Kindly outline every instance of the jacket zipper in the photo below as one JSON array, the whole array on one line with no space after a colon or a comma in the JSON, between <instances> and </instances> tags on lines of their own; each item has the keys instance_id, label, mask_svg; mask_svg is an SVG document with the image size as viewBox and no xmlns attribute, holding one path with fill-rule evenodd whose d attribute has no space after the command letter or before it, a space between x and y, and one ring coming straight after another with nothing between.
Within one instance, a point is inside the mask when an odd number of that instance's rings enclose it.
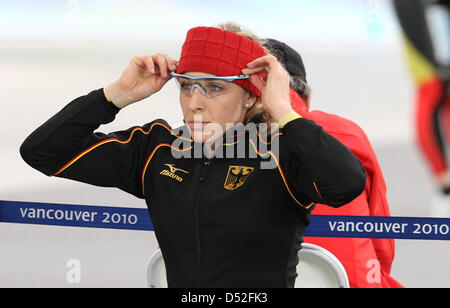
<instances>
[{"instance_id":1,"label":"jacket zipper","mask_svg":"<svg viewBox=\"0 0 450 308\"><path fill-rule=\"evenodd\" d=\"M202 174L199 180L201 184L200 185L200 189L198 195L197 200L194 211L195 229L195 236L197 252L197 262L196 283L196 287L200 287L200 275L201 253L200 229L199 213L200 201L204 186L205 186L206 178L206 173L208 168L210 164L210 160L205 160L203 164L204 164L204 166Z\"/></svg>"}]
</instances>

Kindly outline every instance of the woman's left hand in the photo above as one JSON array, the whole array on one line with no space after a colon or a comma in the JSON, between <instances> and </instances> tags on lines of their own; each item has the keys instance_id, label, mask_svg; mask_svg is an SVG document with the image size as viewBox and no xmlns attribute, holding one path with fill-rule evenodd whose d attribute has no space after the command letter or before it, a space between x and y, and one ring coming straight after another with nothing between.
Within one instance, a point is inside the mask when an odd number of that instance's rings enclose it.
<instances>
[{"instance_id":1,"label":"woman's left hand","mask_svg":"<svg viewBox=\"0 0 450 308\"><path fill-rule=\"evenodd\" d=\"M250 82L261 91L261 99L264 107L277 122L285 115L293 111L290 102L289 94L290 86L290 77L288 73L279 63L274 55L267 55L254 60L248 64L246 68L242 70L242 74L250 74ZM266 82L257 74L262 72L266 73Z\"/></svg>"}]
</instances>

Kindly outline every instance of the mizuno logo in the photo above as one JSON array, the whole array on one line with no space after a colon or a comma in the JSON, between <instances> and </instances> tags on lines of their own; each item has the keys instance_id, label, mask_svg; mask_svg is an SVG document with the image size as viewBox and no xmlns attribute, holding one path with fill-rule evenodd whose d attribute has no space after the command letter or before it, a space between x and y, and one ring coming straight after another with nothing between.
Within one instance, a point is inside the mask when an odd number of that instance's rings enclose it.
<instances>
[{"instance_id":1,"label":"mizuno logo","mask_svg":"<svg viewBox=\"0 0 450 308\"><path fill-rule=\"evenodd\" d=\"M160 174L166 176L170 177L182 183L183 179L181 176L174 174L178 171L188 174L189 172L179 168L176 168L174 164L164 164L164 165L169 167L170 171L166 169L161 171Z\"/></svg>"},{"instance_id":2,"label":"mizuno logo","mask_svg":"<svg viewBox=\"0 0 450 308\"><path fill-rule=\"evenodd\" d=\"M180 171L188 174L189 172L186 171L178 168L174 167L174 164L164 164L170 168L170 172L175 173L176 171Z\"/></svg>"}]
</instances>

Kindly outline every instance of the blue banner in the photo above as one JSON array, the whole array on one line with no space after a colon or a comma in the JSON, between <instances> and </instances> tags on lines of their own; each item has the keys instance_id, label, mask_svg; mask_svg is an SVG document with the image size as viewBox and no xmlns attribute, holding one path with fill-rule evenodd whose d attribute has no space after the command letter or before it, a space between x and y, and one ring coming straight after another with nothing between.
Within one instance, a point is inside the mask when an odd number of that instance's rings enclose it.
<instances>
[{"instance_id":1,"label":"blue banner","mask_svg":"<svg viewBox=\"0 0 450 308\"><path fill-rule=\"evenodd\" d=\"M153 227L147 208L131 208L61 204L29 202L0 201L0 222L7 223L13 223L77 227L134 230L152 231ZM311 225L307 229L305 236L324 237L378 238L409 239L436 240L450 240L450 218L391 217L341 216L311 215Z\"/></svg>"},{"instance_id":2,"label":"blue banner","mask_svg":"<svg viewBox=\"0 0 450 308\"><path fill-rule=\"evenodd\" d=\"M450 218L392 217L366 216L336 216L312 215L311 219L311 223L306 232L305 236L330 237L372 238L412 239L435 240L450 240Z\"/></svg>"},{"instance_id":3,"label":"blue banner","mask_svg":"<svg viewBox=\"0 0 450 308\"><path fill-rule=\"evenodd\" d=\"M63 226L93 228L100 228L134 230L142 230L153 231L153 226L147 209L115 207L93 206L45 203L29 202L5 201L0 201L0 222L44 225Z\"/></svg>"}]
</instances>

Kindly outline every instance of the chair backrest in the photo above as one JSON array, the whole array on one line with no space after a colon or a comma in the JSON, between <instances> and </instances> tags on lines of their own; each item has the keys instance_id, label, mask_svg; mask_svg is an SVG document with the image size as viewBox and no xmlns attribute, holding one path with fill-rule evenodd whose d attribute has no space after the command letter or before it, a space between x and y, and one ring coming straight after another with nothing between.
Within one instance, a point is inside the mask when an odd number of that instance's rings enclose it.
<instances>
[{"instance_id":1,"label":"chair backrest","mask_svg":"<svg viewBox=\"0 0 450 308\"><path fill-rule=\"evenodd\" d=\"M327 250L317 245L307 243L303 243L302 248L299 252L299 262L297 266L297 270L298 276L295 283L295 288L348 288L350 287L347 274L341 262L331 253Z\"/></svg>"},{"instance_id":2,"label":"chair backrest","mask_svg":"<svg viewBox=\"0 0 450 308\"><path fill-rule=\"evenodd\" d=\"M159 248L153 255L150 260L147 270L147 281L150 288L168 288L165 265L162 254Z\"/></svg>"},{"instance_id":3,"label":"chair backrest","mask_svg":"<svg viewBox=\"0 0 450 308\"><path fill-rule=\"evenodd\" d=\"M349 288L349 284L347 275L345 269L337 258L324 248L313 244L303 243L302 248L299 253L299 262L297 269L298 276L295 283L295 288ZM167 282L165 264L160 250L158 249L151 258L148 266L147 273L148 286L151 288L167 288Z\"/></svg>"}]
</instances>

